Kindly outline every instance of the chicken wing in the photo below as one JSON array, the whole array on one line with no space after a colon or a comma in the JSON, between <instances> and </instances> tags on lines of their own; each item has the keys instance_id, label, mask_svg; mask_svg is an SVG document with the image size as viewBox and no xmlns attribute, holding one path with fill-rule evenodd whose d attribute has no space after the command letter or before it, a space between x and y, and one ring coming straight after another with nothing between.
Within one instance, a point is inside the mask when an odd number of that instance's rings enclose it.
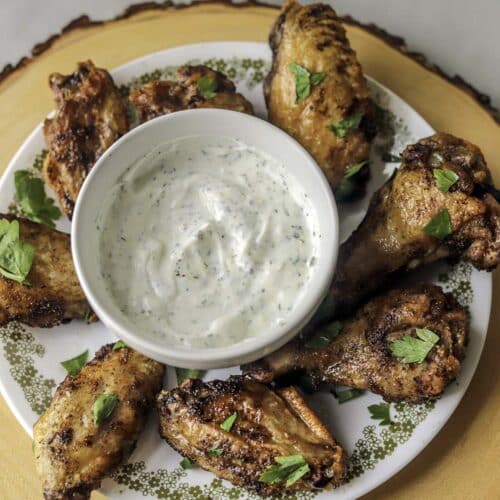
<instances>
[{"instance_id":1,"label":"chicken wing","mask_svg":"<svg viewBox=\"0 0 500 500\"><path fill-rule=\"evenodd\" d=\"M492 185L491 176L480 149L466 141L444 133L438 133L407 147L402 156L402 163L391 179L374 194L365 217L361 224L340 248L336 271L330 293L311 323L317 325L328 321L335 316L347 314L365 298L385 284L392 275L448 257L458 258L470 262L478 269L493 270L500 262L500 207L498 193ZM429 234L423 229L445 208L448 214L451 230L442 240ZM455 181L446 193L439 189L435 170L451 172Z\"/></svg>"},{"instance_id":2,"label":"chicken wing","mask_svg":"<svg viewBox=\"0 0 500 500\"><path fill-rule=\"evenodd\" d=\"M439 397L449 382L456 378L460 370L468 335L468 318L466 312L453 298L434 285L423 284L409 288L392 290L371 300L352 317L344 322L340 333L325 347L316 347L310 338L298 338L264 359L243 367L243 372L257 381L268 383L274 379L296 371L308 373L316 383L323 382L360 389L367 389L382 396L386 401L407 401L415 403ZM416 329L429 329L440 338L422 363L408 363L391 353L392 343L404 337L415 336ZM317 333L313 338L328 336L326 331Z\"/></svg>"},{"instance_id":3,"label":"chicken wing","mask_svg":"<svg viewBox=\"0 0 500 500\"><path fill-rule=\"evenodd\" d=\"M18 321L32 326L45 327L51 327L76 318L83 318L89 315L90 309L75 272L71 255L69 235L43 225L10 215L0 214L0 219L15 220L19 222L20 240L33 246L34 252L33 262L27 278L31 285L25 285L4 277L0 275L0 325L4 325L10 321Z\"/></svg>"},{"instance_id":4,"label":"chicken wing","mask_svg":"<svg viewBox=\"0 0 500 500\"><path fill-rule=\"evenodd\" d=\"M125 105L121 95L108 72L103 69L96 68L90 60L78 64L76 71L70 75L52 74L49 79L49 84L55 94L56 111L54 117L46 119L44 123L44 134L49 151L43 169L45 181L57 194L60 203L67 215L71 219L77 196L85 178L98 159L110 145L128 130L128 123Z\"/></svg>"},{"instance_id":5,"label":"chicken wing","mask_svg":"<svg viewBox=\"0 0 500 500\"><path fill-rule=\"evenodd\" d=\"M340 21L333 9L328 5L319 3L302 6L294 0L287 0L269 36L269 43L273 53L273 65L263 85L270 121L297 139L311 154L323 170L332 187L336 189L349 168L368 158L370 143L375 135L375 108L369 96L368 87L355 53L351 47ZM365 167L356 178L362 184L367 178ZM306 70L309 74L308 93L302 90L307 75ZM300 65L300 78L294 74L293 65ZM313 75L318 75L319 82L315 80Z\"/></svg>"},{"instance_id":6,"label":"chicken wing","mask_svg":"<svg viewBox=\"0 0 500 500\"><path fill-rule=\"evenodd\" d=\"M126 347L114 350L114 343L100 348L93 360L83 367L76 376L68 375L56 392L49 408L34 425L34 448L37 472L42 480L45 499L53 500L90 498L91 491L99 487L101 480L116 466L126 460L134 448L138 436L145 424L147 414L154 402L155 397L161 388L164 366ZM113 398L114 404L108 404L105 414L99 413L96 403L102 394Z\"/></svg>"},{"instance_id":7,"label":"chicken wing","mask_svg":"<svg viewBox=\"0 0 500 500\"><path fill-rule=\"evenodd\" d=\"M156 401L160 416L160 433L167 442L182 454L219 477L263 495L267 495L284 491L285 483L269 484L259 479L262 474L279 456L302 455L309 466L309 472L287 489L294 490L337 486L345 479L347 455L295 389L287 388L276 392L263 385L234 375L227 381L217 380L205 383L198 379L189 379L173 390L161 392ZM222 429L221 425L227 418L236 413L236 419L228 431Z\"/></svg>"},{"instance_id":8,"label":"chicken wing","mask_svg":"<svg viewBox=\"0 0 500 500\"><path fill-rule=\"evenodd\" d=\"M219 108L237 111L249 114L253 114L252 104L236 91L234 84L222 73L201 65L195 66L183 66L178 69L176 75L176 81L160 80L153 81L134 91L130 96L131 102L135 105L140 123L145 122L159 116L186 109L203 108ZM207 91L199 83L201 78L211 88Z\"/></svg>"}]
</instances>

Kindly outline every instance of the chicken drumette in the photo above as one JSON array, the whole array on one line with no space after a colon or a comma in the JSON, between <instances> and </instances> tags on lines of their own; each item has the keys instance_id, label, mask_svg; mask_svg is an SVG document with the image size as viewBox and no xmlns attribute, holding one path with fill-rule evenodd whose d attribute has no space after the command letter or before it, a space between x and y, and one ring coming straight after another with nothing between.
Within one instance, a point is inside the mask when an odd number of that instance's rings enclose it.
<instances>
[{"instance_id":1,"label":"chicken drumette","mask_svg":"<svg viewBox=\"0 0 500 500\"><path fill-rule=\"evenodd\" d=\"M136 108L140 122L144 122L159 116L186 109L205 108L219 108L253 114L252 104L236 91L234 84L222 73L201 65L195 66L184 66L179 68L176 73L176 81L164 80L155 80L147 84L131 93L130 99Z\"/></svg>"},{"instance_id":2,"label":"chicken drumette","mask_svg":"<svg viewBox=\"0 0 500 500\"><path fill-rule=\"evenodd\" d=\"M370 143L375 134L374 115L374 106L369 96L368 87L355 53L351 47L341 23L333 9L328 4L314 4L302 6L294 0L288 0L284 5L281 13L271 31L269 41L273 54L273 66L263 85L270 121L294 137L311 153L325 173L332 187L336 189L349 168L368 158ZM361 184L368 176L366 166L357 177Z\"/></svg>"},{"instance_id":3,"label":"chicken drumette","mask_svg":"<svg viewBox=\"0 0 500 500\"><path fill-rule=\"evenodd\" d=\"M70 75L52 74L49 79L50 85L55 94L56 111L54 117L46 119L44 125L44 134L49 151L43 169L45 181L57 194L60 203L67 215L71 219L77 196L85 178L98 159L110 145L129 129L124 101L107 70L96 68L90 60L78 64L76 71Z\"/></svg>"},{"instance_id":4,"label":"chicken drumette","mask_svg":"<svg viewBox=\"0 0 500 500\"><path fill-rule=\"evenodd\" d=\"M329 335L327 330L317 332L313 338L298 338L274 353L261 360L243 367L244 374L264 383L293 372L304 372L312 377L314 381L365 389L381 395L388 401L407 401L416 403L439 397L448 383L456 377L460 370L467 340L468 328L467 314L450 295L444 294L439 287L432 285L419 285L408 289L396 289L373 299L358 311L356 315L342 324L340 333L326 346L317 348L313 339ZM394 342L401 339L415 336L416 329L428 329L440 338L421 363L413 362L409 363L393 354L391 348Z\"/></svg>"},{"instance_id":5,"label":"chicken drumette","mask_svg":"<svg viewBox=\"0 0 500 500\"><path fill-rule=\"evenodd\" d=\"M93 360L83 367L76 376L68 375L56 392L50 406L34 425L34 448L36 467L42 481L45 499L55 500L90 498L91 491L99 487L101 480L115 467L128 458L146 421L147 413L153 405L155 397L161 388L164 366L128 348L109 344L100 349Z\"/></svg>"},{"instance_id":6,"label":"chicken drumette","mask_svg":"<svg viewBox=\"0 0 500 500\"><path fill-rule=\"evenodd\" d=\"M261 384L239 376L223 381L217 380L205 383L198 379L189 379L173 390L160 393L157 403L160 419L160 432L169 444L191 460L220 477L263 495L278 493L285 490L285 480L272 484L268 481L261 480L261 474L275 463L275 458L302 455L310 470L287 489L293 490L302 489L327 488L338 485L345 479L347 458L344 451L294 388L288 388L275 391ZM236 415L230 428L222 429L221 424L232 415Z\"/></svg>"}]
</instances>

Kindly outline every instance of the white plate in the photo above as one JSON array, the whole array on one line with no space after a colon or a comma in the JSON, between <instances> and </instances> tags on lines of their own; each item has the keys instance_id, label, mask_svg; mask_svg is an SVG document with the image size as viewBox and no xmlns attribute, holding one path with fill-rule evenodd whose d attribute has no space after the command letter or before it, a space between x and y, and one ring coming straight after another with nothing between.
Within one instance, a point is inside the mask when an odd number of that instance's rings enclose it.
<instances>
[{"instance_id":1,"label":"white plate","mask_svg":"<svg viewBox=\"0 0 500 500\"><path fill-rule=\"evenodd\" d=\"M428 279L445 285L471 313L471 335L463 370L457 381L450 386L439 401L422 405L391 404L391 416L396 425L384 428L370 418L367 406L381 401L380 397L369 393L341 405L330 393L318 393L307 398L351 456L350 481L333 492L319 493L318 498L354 498L366 493L391 477L422 451L447 421L463 396L477 366L486 336L491 303L492 281L490 274L477 271L467 264L450 267L441 263L418 273L418 280ZM55 387L65 378L65 371L59 363L88 349L92 353L105 343L113 341L113 336L100 322L90 325L75 321L52 329L38 329L12 324L0 330L0 388L11 409L27 432L31 434L32 425L47 406ZM179 466L180 456L158 437L156 417L152 415L149 423L128 463L103 482L102 492L112 498L134 499L138 498L203 499L258 498L199 469L184 471ZM262 80L270 65L270 51L264 43L225 42L190 45L152 54L131 62L111 72L118 85L136 86L150 78L171 77L177 66L189 62L202 62L227 73L236 82L239 91L252 101L259 116L266 116L262 90ZM341 238L345 239L358 224L364 215L371 194L388 177L397 164L382 162L382 153L392 135L394 142L391 152L398 155L406 145L433 132L432 128L409 106L392 92L370 79L372 95L385 112L382 139L375 145L371 160L372 178L368 186L368 194L360 201L350 205L340 205ZM0 211L11 209L14 193L14 171L21 169L39 169L44 141L41 124L30 135L10 163L0 183ZM204 379L223 378L240 370L236 368L209 371ZM167 386L176 386L175 370L168 367ZM63 216L58 223L58 228L69 232L69 222ZM290 494L291 498L313 498L313 493Z\"/></svg>"}]
</instances>

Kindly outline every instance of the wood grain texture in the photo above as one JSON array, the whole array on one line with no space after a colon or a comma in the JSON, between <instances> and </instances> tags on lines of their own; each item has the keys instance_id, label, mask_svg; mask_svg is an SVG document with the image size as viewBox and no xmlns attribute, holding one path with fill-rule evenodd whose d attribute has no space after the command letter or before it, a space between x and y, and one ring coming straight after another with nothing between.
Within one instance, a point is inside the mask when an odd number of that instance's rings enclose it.
<instances>
[{"instance_id":1,"label":"wood grain texture","mask_svg":"<svg viewBox=\"0 0 500 500\"><path fill-rule=\"evenodd\" d=\"M52 108L52 98L47 85L48 74L53 71L70 72L76 61L92 58L97 65L111 68L151 52L194 42L230 40L265 41L277 9L255 5L234 7L220 2L183 8L141 9L113 22L73 26L61 36L55 38L28 63L6 75L0 85L0 132L2 139L0 154L0 170L4 169L8 162L30 132ZM497 359L500 352L500 338L496 330L500 319L500 278L497 271L494 281L494 301L489 333L481 362L471 385L461 404L446 426L426 449L400 473L365 498L370 499L390 499L455 498L466 499L499 498L497 476L500 465L500 364ZM445 130L468 139L481 147L494 174L496 183L500 185L500 127L488 109L478 101L478 96L457 82L452 82L427 64L408 54L396 43L374 29L367 29L351 21L347 26L348 34L366 72L397 93L420 113L438 130ZM0 416L3 424L0 431L0 453L3 469L0 475L0 499L41 499L41 489L34 469L31 442L4 403L0 400ZM93 498L102 499L101 495L95 494Z\"/></svg>"}]
</instances>

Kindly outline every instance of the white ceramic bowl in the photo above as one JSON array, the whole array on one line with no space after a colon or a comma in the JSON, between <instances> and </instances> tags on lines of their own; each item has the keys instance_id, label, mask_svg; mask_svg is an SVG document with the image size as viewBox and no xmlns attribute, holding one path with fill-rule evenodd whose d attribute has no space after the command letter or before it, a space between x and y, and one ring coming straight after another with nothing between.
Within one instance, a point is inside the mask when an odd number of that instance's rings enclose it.
<instances>
[{"instance_id":1,"label":"white ceramic bowl","mask_svg":"<svg viewBox=\"0 0 500 500\"><path fill-rule=\"evenodd\" d=\"M334 272L338 247L338 219L336 205L330 188L322 172L310 155L295 140L278 128L263 120L249 115L220 109L198 109L179 112L157 118L132 130L114 144L98 161L83 185L75 207L71 233L73 258L79 280L93 309L103 323L128 345L154 359L174 366L197 369L222 368L255 360L279 348L294 336L312 316L326 294ZM319 229L322 235L317 261L303 298L287 319L287 325L273 328L265 334L230 346L213 348L184 348L173 346L145 334L119 310L113 299L99 283L100 261L99 232L95 230L95 224L103 203L122 174L130 165L160 145L190 135L229 136L264 151L283 163L302 186L317 212Z\"/></svg>"}]
</instances>

